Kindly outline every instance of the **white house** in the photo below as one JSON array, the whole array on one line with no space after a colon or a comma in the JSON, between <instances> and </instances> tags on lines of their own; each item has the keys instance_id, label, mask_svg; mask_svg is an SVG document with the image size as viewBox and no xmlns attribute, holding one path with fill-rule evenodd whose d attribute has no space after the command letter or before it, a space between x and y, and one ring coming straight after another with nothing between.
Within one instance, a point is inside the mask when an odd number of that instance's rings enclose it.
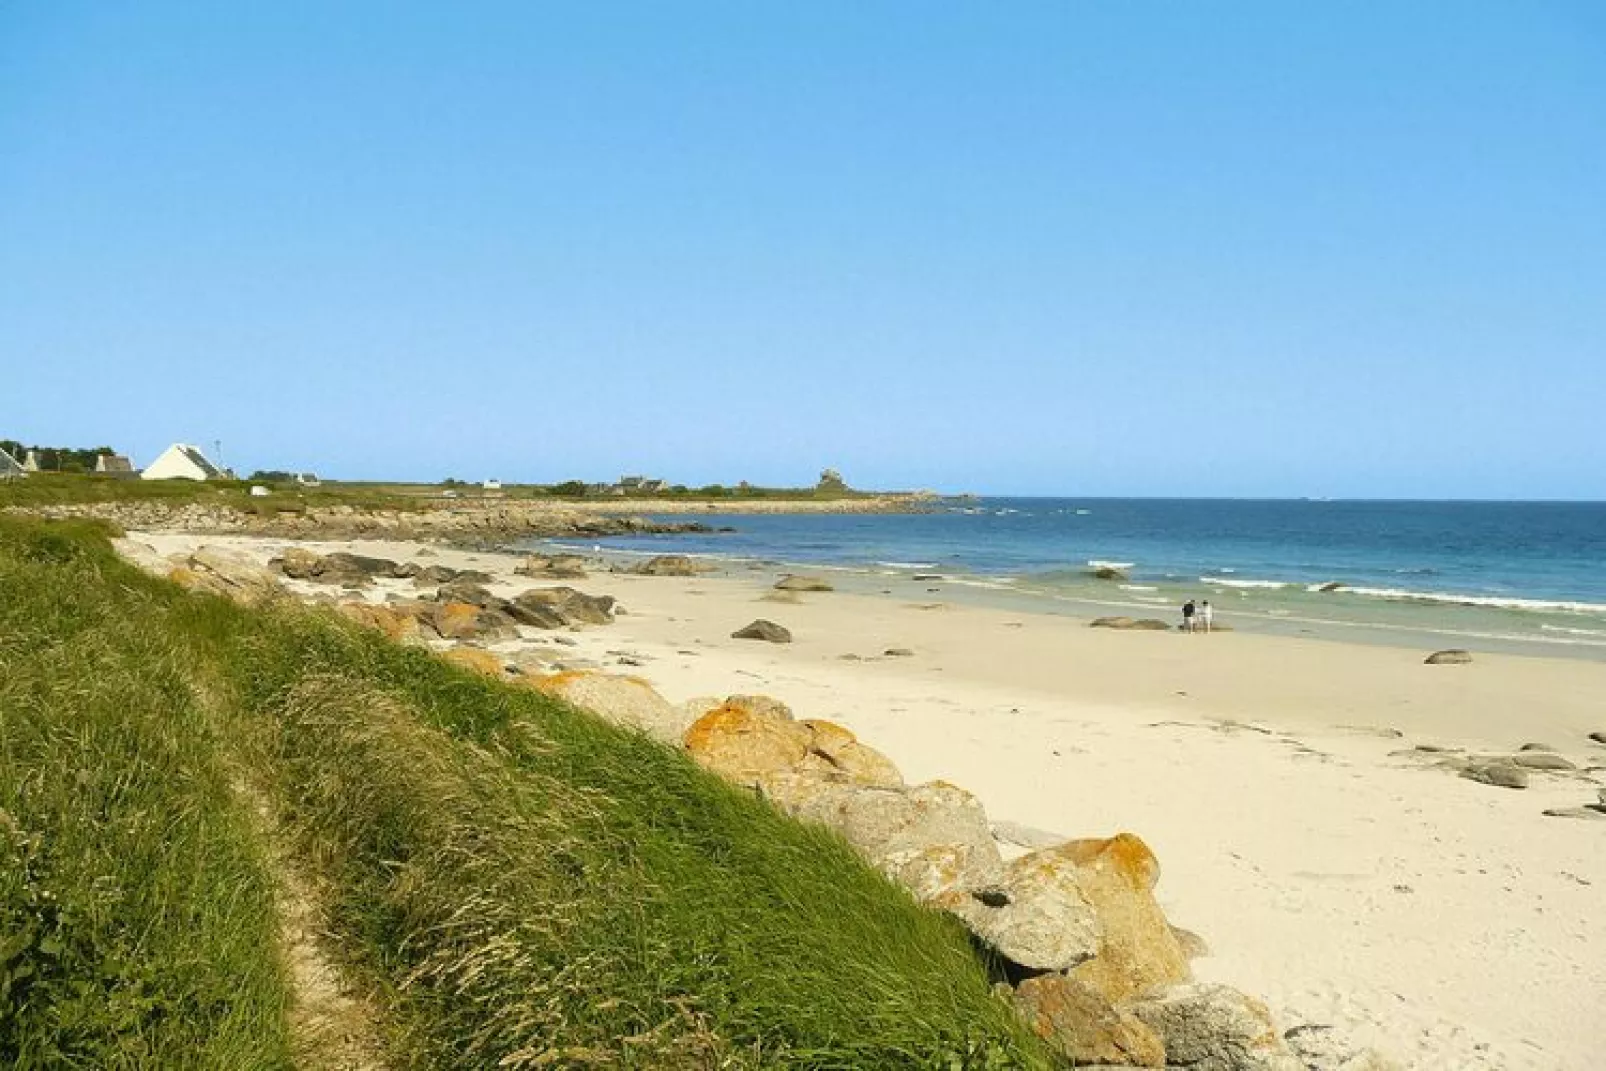
<instances>
[{"instance_id":1,"label":"white house","mask_svg":"<svg viewBox=\"0 0 1606 1071\"><path fill-rule=\"evenodd\" d=\"M0 448L0 478L8 478L21 477L27 475L27 471L18 461L2 448Z\"/></svg>"},{"instance_id":2,"label":"white house","mask_svg":"<svg viewBox=\"0 0 1606 1071\"><path fill-rule=\"evenodd\" d=\"M198 447L180 443L174 443L141 472L141 478L147 480L170 479L186 479L198 481L227 478L227 474L205 457Z\"/></svg>"},{"instance_id":3,"label":"white house","mask_svg":"<svg viewBox=\"0 0 1606 1071\"><path fill-rule=\"evenodd\" d=\"M482 484L482 489L488 491L498 491L502 489L502 484L500 480L494 478L484 480Z\"/></svg>"}]
</instances>

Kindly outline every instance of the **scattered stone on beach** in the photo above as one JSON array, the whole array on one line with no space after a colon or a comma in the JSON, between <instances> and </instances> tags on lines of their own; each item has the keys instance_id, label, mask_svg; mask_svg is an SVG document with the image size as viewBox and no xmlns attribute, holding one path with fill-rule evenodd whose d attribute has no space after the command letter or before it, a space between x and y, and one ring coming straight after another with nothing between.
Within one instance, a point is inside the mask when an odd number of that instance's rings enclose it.
<instances>
[{"instance_id":1,"label":"scattered stone on beach","mask_svg":"<svg viewBox=\"0 0 1606 1071\"><path fill-rule=\"evenodd\" d=\"M1556 748L1548 744L1540 742L1529 742L1521 745L1518 750L1522 752L1530 752L1534 751L1553 752L1557 751Z\"/></svg>"},{"instance_id":2,"label":"scattered stone on beach","mask_svg":"<svg viewBox=\"0 0 1606 1071\"><path fill-rule=\"evenodd\" d=\"M912 649L899 647L886 648L883 653L884 657L905 658L914 656L914 652Z\"/></svg>"},{"instance_id":3,"label":"scattered stone on beach","mask_svg":"<svg viewBox=\"0 0 1606 1071\"><path fill-rule=\"evenodd\" d=\"M1431 665L1445 665L1468 664L1473 661L1471 654L1465 649L1446 649L1431 654L1424 660L1424 664Z\"/></svg>"},{"instance_id":4,"label":"scattered stone on beach","mask_svg":"<svg viewBox=\"0 0 1606 1071\"><path fill-rule=\"evenodd\" d=\"M1577 765L1562 756L1548 751L1524 751L1512 756L1509 761L1521 767L1528 769L1551 771L1572 771L1577 769Z\"/></svg>"},{"instance_id":5,"label":"scattered stone on beach","mask_svg":"<svg viewBox=\"0 0 1606 1071\"><path fill-rule=\"evenodd\" d=\"M537 578L570 579L582 579L586 578L585 560L581 555L569 553L558 554L531 554L513 571L517 574Z\"/></svg>"},{"instance_id":6,"label":"scattered stone on beach","mask_svg":"<svg viewBox=\"0 0 1606 1071\"><path fill-rule=\"evenodd\" d=\"M1161 1038L1169 1065L1213 1071L1307 1071L1305 1063L1293 1054L1275 1028L1269 1010L1259 1001L1225 985L1197 983L1174 986L1131 1006L1134 1014Z\"/></svg>"},{"instance_id":7,"label":"scattered stone on beach","mask_svg":"<svg viewBox=\"0 0 1606 1071\"><path fill-rule=\"evenodd\" d=\"M912 581L923 581L927 582L936 581L941 581L947 579L940 574L930 573L917 573L912 576Z\"/></svg>"},{"instance_id":8,"label":"scattered stone on beach","mask_svg":"<svg viewBox=\"0 0 1606 1071\"><path fill-rule=\"evenodd\" d=\"M799 592L831 592L835 589L830 583L819 577L800 575L788 575L774 585L775 589L782 591Z\"/></svg>"},{"instance_id":9,"label":"scattered stone on beach","mask_svg":"<svg viewBox=\"0 0 1606 1071\"><path fill-rule=\"evenodd\" d=\"M575 670L544 677L529 677L528 684L538 690L586 710L611 723L637 729L664 743L679 744L688 723L687 713L668 701L640 677Z\"/></svg>"},{"instance_id":10,"label":"scattered stone on beach","mask_svg":"<svg viewBox=\"0 0 1606 1071\"><path fill-rule=\"evenodd\" d=\"M659 555L637 565L628 571L640 575L667 577L695 577L707 569L687 555Z\"/></svg>"},{"instance_id":11,"label":"scattered stone on beach","mask_svg":"<svg viewBox=\"0 0 1606 1071\"><path fill-rule=\"evenodd\" d=\"M772 590L760 596L757 601L793 605L799 604L803 601L795 591L778 591Z\"/></svg>"},{"instance_id":12,"label":"scattered stone on beach","mask_svg":"<svg viewBox=\"0 0 1606 1071\"><path fill-rule=\"evenodd\" d=\"M1504 762L1475 762L1467 763L1460 771L1460 776L1485 784L1512 789L1527 789L1529 776L1525 770Z\"/></svg>"},{"instance_id":13,"label":"scattered stone on beach","mask_svg":"<svg viewBox=\"0 0 1606 1071\"><path fill-rule=\"evenodd\" d=\"M1035 1033L1077 1066L1102 1064L1125 1067L1165 1067L1166 1052L1158 1035L1129 1011L1118 1009L1093 989L1064 975L1051 973L1025 979L1013 993L1014 1006Z\"/></svg>"},{"instance_id":14,"label":"scattered stone on beach","mask_svg":"<svg viewBox=\"0 0 1606 1071\"><path fill-rule=\"evenodd\" d=\"M732 633L732 638L759 640L774 643L792 643L792 635L786 628L765 619L758 619Z\"/></svg>"},{"instance_id":15,"label":"scattered stone on beach","mask_svg":"<svg viewBox=\"0 0 1606 1071\"><path fill-rule=\"evenodd\" d=\"M411 578L415 587L421 588L449 583L458 576L458 570L442 565L435 564L420 568Z\"/></svg>"},{"instance_id":16,"label":"scattered stone on beach","mask_svg":"<svg viewBox=\"0 0 1606 1071\"><path fill-rule=\"evenodd\" d=\"M1606 821L1606 807L1598 805L1587 804L1579 807L1545 809L1542 813L1546 816L1571 818L1595 821Z\"/></svg>"},{"instance_id":17,"label":"scattered stone on beach","mask_svg":"<svg viewBox=\"0 0 1606 1071\"><path fill-rule=\"evenodd\" d=\"M1606 745L1606 731L1596 731L1588 734L1588 738L1592 741L1599 744Z\"/></svg>"},{"instance_id":18,"label":"scattered stone on beach","mask_svg":"<svg viewBox=\"0 0 1606 1071\"><path fill-rule=\"evenodd\" d=\"M1319 593L1331 593L1341 590L1346 586L1343 582L1331 581L1322 584L1316 587L1315 591Z\"/></svg>"},{"instance_id":19,"label":"scattered stone on beach","mask_svg":"<svg viewBox=\"0 0 1606 1071\"><path fill-rule=\"evenodd\" d=\"M1167 631L1171 628L1166 622L1156 619L1135 619L1123 616L1108 616L1095 619L1090 623L1090 627L1123 630Z\"/></svg>"},{"instance_id":20,"label":"scattered stone on beach","mask_svg":"<svg viewBox=\"0 0 1606 1071\"><path fill-rule=\"evenodd\" d=\"M1127 570L1111 565L1100 565L1089 569L1089 575L1096 579L1111 581L1123 581L1130 578Z\"/></svg>"},{"instance_id":21,"label":"scattered stone on beach","mask_svg":"<svg viewBox=\"0 0 1606 1071\"><path fill-rule=\"evenodd\" d=\"M1370 1049L1360 1048L1350 1043L1330 1024L1306 1024L1289 1029L1283 1036L1285 1043L1308 1071L1401 1071L1399 1065Z\"/></svg>"}]
</instances>

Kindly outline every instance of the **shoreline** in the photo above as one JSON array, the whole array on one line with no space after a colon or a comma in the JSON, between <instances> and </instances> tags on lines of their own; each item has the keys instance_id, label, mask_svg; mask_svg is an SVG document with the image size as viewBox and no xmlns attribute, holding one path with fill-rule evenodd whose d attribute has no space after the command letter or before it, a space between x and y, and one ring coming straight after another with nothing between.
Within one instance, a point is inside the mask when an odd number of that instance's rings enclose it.
<instances>
[{"instance_id":1,"label":"shoreline","mask_svg":"<svg viewBox=\"0 0 1606 1071\"><path fill-rule=\"evenodd\" d=\"M1203 637L1090 629L1073 618L973 606L939 594L922 599L840 591L776 599L776 569L754 565L733 575L674 578L603 572L558 583L620 598L626 610L610 625L530 635L488 648L509 660L539 651L565 666L639 675L673 701L742 692L775 695L799 715L837 721L892 758L911 780L946 778L976 793L992 817L1076 837L1135 831L1155 849L1165 872L1156 894L1175 922L1203 934L1213 953L1194 965L1199 976L1265 996L1287 1024L1328 1023L1414 1068L1585 1071L1603 1040L1593 1011L1606 1001L1606 924L1598 905L1606 880L1606 824L1544 815L1544 809L1579 806L1606 785L1606 749L1586 736L1606 729L1606 665L1578 660L1479 655L1471 666L1422 666L1420 651L1242 632ZM1440 764L1471 754L1510 754L1527 742L1546 742L1574 770L1535 772L1524 792L1479 784ZM511 573L523 556L433 547L428 560L491 573L490 589L507 595L546 583ZM233 547L264 561L288 541L134 532L162 554L206 544ZM759 616L786 625L795 641L781 645L731 639L730 632ZM420 543L308 542L308 548L411 558ZM360 597L383 602L383 583Z\"/></svg>"},{"instance_id":2,"label":"shoreline","mask_svg":"<svg viewBox=\"0 0 1606 1071\"><path fill-rule=\"evenodd\" d=\"M717 567L725 575L738 576L755 568L797 572L826 572L857 594L877 594L888 588L908 598L921 598L937 585L942 596L969 605L1085 620L1113 614L1158 618L1176 626L1189 586L1173 582L1178 598L1140 600L1124 590L1127 585L1103 581L1057 590L1032 585L1029 577L991 577L954 571L937 571L938 580L914 580L927 572L906 562L902 568L887 568L888 563L849 564L674 550ZM1441 622L1364 620L1309 616L1273 607L1216 601L1218 622L1229 630L1264 635L1397 648L1432 650L1460 646L1477 653L1606 662L1606 632L1600 640L1546 635L1547 624L1530 633L1493 632L1443 621L1475 603L1460 603L1447 596L1444 602L1407 608L1423 615L1436 614ZM560 550L615 562L626 562L667 552L664 548L616 546L557 536L493 547L511 554ZM1401 608L1381 600L1362 607L1384 613ZM1252 589L1235 593L1243 601L1260 595ZM1139 585L1150 592L1158 586Z\"/></svg>"}]
</instances>

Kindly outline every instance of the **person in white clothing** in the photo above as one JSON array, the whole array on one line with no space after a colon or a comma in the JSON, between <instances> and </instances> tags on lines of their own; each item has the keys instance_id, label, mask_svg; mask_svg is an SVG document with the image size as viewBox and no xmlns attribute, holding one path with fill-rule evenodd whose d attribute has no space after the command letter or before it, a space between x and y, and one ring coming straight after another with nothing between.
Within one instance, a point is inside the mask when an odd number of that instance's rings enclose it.
<instances>
[{"instance_id":1,"label":"person in white clothing","mask_svg":"<svg viewBox=\"0 0 1606 1071\"><path fill-rule=\"evenodd\" d=\"M1213 613L1213 607L1209 601L1203 601L1199 609L1199 613L1200 623L1204 632L1208 633L1212 631Z\"/></svg>"}]
</instances>

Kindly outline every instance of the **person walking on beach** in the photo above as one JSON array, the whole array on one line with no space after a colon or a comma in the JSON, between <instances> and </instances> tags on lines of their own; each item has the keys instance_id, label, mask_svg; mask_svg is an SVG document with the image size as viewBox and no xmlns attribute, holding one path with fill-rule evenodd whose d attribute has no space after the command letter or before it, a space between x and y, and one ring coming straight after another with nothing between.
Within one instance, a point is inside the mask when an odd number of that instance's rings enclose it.
<instances>
[{"instance_id":1,"label":"person walking on beach","mask_svg":"<svg viewBox=\"0 0 1606 1071\"><path fill-rule=\"evenodd\" d=\"M1183 604L1182 608L1183 624L1183 630L1190 633L1195 632L1195 623L1194 621L1196 609L1195 604L1191 598Z\"/></svg>"},{"instance_id":2,"label":"person walking on beach","mask_svg":"<svg viewBox=\"0 0 1606 1071\"><path fill-rule=\"evenodd\" d=\"M1212 631L1213 615L1213 609L1211 604L1208 600L1204 600L1199 609L1199 618L1205 633L1208 634Z\"/></svg>"}]
</instances>

